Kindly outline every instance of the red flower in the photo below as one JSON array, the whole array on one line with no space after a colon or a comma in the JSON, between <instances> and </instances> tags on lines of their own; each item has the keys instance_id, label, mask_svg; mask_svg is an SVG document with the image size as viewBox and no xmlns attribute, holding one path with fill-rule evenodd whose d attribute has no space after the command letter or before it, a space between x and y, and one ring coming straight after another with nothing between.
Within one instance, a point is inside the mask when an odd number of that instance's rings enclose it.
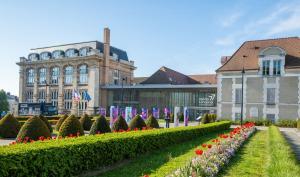
<instances>
[{"instance_id":1,"label":"red flower","mask_svg":"<svg viewBox=\"0 0 300 177\"><path fill-rule=\"evenodd\" d=\"M147 127L143 127L142 130L147 130Z\"/></svg>"},{"instance_id":2,"label":"red flower","mask_svg":"<svg viewBox=\"0 0 300 177\"><path fill-rule=\"evenodd\" d=\"M213 145L209 144L206 146L210 149L212 146Z\"/></svg>"},{"instance_id":3,"label":"red flower","mask_svg":"<svg viewBox=\"0 0 300 177\"><path fill-rule=\"evenodd\" d=\"M205 148L207 147L207 144L202 144L202 147Z\"/></svg>"},{"instance_id":4,"label":"red flower","mask_svg":"<svg viewBox=\"0 0 300 177\"><path fill-rule=\"evenodd\" d=\"M203 150L199 149L196 149L195 152L197 155L202 155L203 154Z\"/></svg>"},{"instance_id":5,"label":"red flower","mask_svg":"<svg viewBox=\"0 0 300 177\"><path fill-rule=\"evenodd\" d=\"M36 142L34 140L30 140L31 143Z\"/></svg>"},{"instance_id":6,"label":"red flower","mask_svg":"<svg viewBox=\"0 0 300 177\"><path fill-rule=\"evenodd\" d=\"M40 141L44 141L45 137L44 136L40 136L39 139Z\"/></svg>"},{"instance_id":7,"label":"red flower","mask_svg":"<svg viewBox=\"0 0 300 177\"><path fill-rule=\"evenodd\" d=\"M145 175L142 177L151 177L149 175Z\"/></svg>"},{"instance_id":8,"label":"red flower","mask_svg":"<svg viewBox=\"0 0 300 177\"><path fill-rule=\"evenodd\" d=\"M134 131L138 131L138 128L134 128Z\"/></svg>"},{"instance_id":9,"label":"red flower","mask_svg":"<svg viewBox=\"0 0 300 177\"><path fill-rule=\"evenodd\" d=\"M73 134L70 134L69 137L73 137Z\"/></svg>"},{"instance_id":10,"label":"red flower","mask_svg":"<svg viewBox=\"0 0 300 177\"><path fill-rule=\"evenodd\" d=\"M101 132L99 131L97 131L97 134L101 134Z\"/></svg>"},{"instance_id":11,"label":"red flower","mask_svg":"<svg viewBox=\"0 0 300 177\"><path fill-rule=\"evenodd\" d=\"M80 136L80 132L77 132L77 136Z\"/></svg>"}]
</instances>

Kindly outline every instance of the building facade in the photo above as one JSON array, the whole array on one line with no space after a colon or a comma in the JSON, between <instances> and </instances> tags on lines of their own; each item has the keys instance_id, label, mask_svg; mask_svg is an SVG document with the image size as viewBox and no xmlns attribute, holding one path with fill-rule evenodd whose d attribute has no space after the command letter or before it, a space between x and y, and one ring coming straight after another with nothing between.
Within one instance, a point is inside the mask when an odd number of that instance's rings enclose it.
<instances>
[{"instance_id":1,"label":"building facade","mask_svg":"<svg viewBox=\"0 0 300 177\"><path fill-rule=\"evenodd\" d=\"M267 119L275 122L281 119L297 119L300 115L300 39L297 37L292 37L288 38L273 39L250 41L244 42L238 50L230 57L222 57L222 66L217 71L218 118L225 119L240 120L241 116L245 119ZM242 71L244 67L244 79L242 79Z\"/></svg>"},{"instance_id":2,"label":"building facade","mask_svg":"<svg viewBox=\"0 0 300 177\"><path fill-rule=\"evenodd\" d=\"M134 62L129 60L126 52L110 45L110 30L105 27L104 32L103 42L93 41L69 44L47 47L32 49L27 58L21 57L17 64L20 68L19 75L19 103L33 103L42 102L51 103L58 108L58 113L67 113L80 114L82 113L95 114L100 106L107 106L107 101L106 97L107 93L105 86L112 85L131 84L133 79L133 72L135 69ZM81 95L86 91L92 99L89 101L84 100L74 101L72 94L74 90Z\"/></svg>"},{"instance_id":3,"label":"building facade","mask_svg":"<svg viewBox=\"0 0 300 177\"><path fill-rule=\"evenodd\" d=\"M217 109L217 91L216 78L215 74L209 75L194 75L188 76L173 70L166 67L162 67L149 77L135 78L133 83L135 84L123 86L112 85L105 87L108 91L107 98L109 105L112 105L121 107L130 106L136 108L140 114L142 108L146 108L150 110L154 107L159 108L161 117L163 117L164 113L163 111L165 107L169 108L173 112L175 106L181 108L182 112L184 107L188 107L190 119L193 119L205 113L216 113Z\"/></svg>"}]
</instances>

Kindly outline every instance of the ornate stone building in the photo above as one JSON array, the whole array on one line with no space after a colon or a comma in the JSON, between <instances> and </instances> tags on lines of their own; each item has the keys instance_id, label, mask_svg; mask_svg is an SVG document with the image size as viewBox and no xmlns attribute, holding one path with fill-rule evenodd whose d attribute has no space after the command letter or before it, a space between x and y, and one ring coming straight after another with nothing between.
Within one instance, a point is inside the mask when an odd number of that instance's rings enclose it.
<instances>
[{"instance_id":1,"label":"ornate stone building","mask_svg":"<svg viewBox=\"0 0 300 177\"><path fill-rule=\"evenodd\" d=\"M133 72L135 69L134 62L129 60L126 52L117 48L110 46L110 29L104 28L104 42L92 41L61 45L32 49L27 58L21 57L19 62L16 64L20 66L19 91L19 103L31 103L42 102L51 103L57 107L59 113L68 112L75 114L85 112L89 114L94 114L100 106L107 107L107 91L104 86L112 85L131 84L133 79ZM72 99L72 92L74 88L77 92L81 94L86 91L93 98L89 101L81 101L77 102Z\"/></svg>"}]
</instances>

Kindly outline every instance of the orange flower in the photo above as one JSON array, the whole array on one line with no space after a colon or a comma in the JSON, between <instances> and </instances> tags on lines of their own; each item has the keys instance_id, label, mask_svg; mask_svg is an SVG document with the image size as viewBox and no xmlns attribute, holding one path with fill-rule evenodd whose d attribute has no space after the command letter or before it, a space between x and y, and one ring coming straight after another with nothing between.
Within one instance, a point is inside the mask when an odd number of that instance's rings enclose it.
<instances>
[{"instance_id":1,"label":"orange flower","mask_svg":"<svg viewBox=\"0 0 300 177\"><path fill-rule=\"evenodd\" d=\"M203 154L203 150L199 149L196 149L195 152L197 155L202 155Z\"/></svg>"},{"instance_id":2,"label":"orange flower","mask_svg":"<svg viewBox=\"0 0 300 177\"><path fill-rule=\"evenodd\" d=\"M211 143L210 145L209 143L207 147L210 149L212 147Z\"/></svg>"}]
</instances>

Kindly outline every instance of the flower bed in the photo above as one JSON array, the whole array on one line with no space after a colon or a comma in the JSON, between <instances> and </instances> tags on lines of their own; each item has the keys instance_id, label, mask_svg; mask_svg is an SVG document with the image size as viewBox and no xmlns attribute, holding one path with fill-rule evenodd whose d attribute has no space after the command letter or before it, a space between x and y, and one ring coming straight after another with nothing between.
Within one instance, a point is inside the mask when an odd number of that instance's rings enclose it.
<instances>
[{"instance_id":1,"label":"flower bed","mask_svg":"<svg viewBox=\"0 0 300 177\"><path fill-rule=\"evenodd\" d=\"M13 176L73 176L86 170L90 170L108 165L127 158L135 157L141 154L195 138L213 132L225 130L229 129L231 123L227 121L222 122L219 122L190 127L181 127L169 129L156 129L144 131L134 131L118 133L110 133L97 135L83 136L75 138L69 138L52 140L40 141L32 143L21 144L17 144L9 146L0 147L0 177Z\"/></svg>"},{"instance_id":2,"label":"flower bed","mask_svg":"<svg viewBox=\"0 0 300 177\"><path fill-rule=\"evenodd\" d=\"M197 148L195 151L196 156L185 166L176 170L171 174L167 176L170 177L203 176L216 176L222 167L228 163L230 159L235 153L250 136L254 133L256 129L253 123L248 123L240 127L236 128L228 134L223 134L217 139L213 139L211 144L202 144L201 148Z\"/></svg>"}]
</instances>

